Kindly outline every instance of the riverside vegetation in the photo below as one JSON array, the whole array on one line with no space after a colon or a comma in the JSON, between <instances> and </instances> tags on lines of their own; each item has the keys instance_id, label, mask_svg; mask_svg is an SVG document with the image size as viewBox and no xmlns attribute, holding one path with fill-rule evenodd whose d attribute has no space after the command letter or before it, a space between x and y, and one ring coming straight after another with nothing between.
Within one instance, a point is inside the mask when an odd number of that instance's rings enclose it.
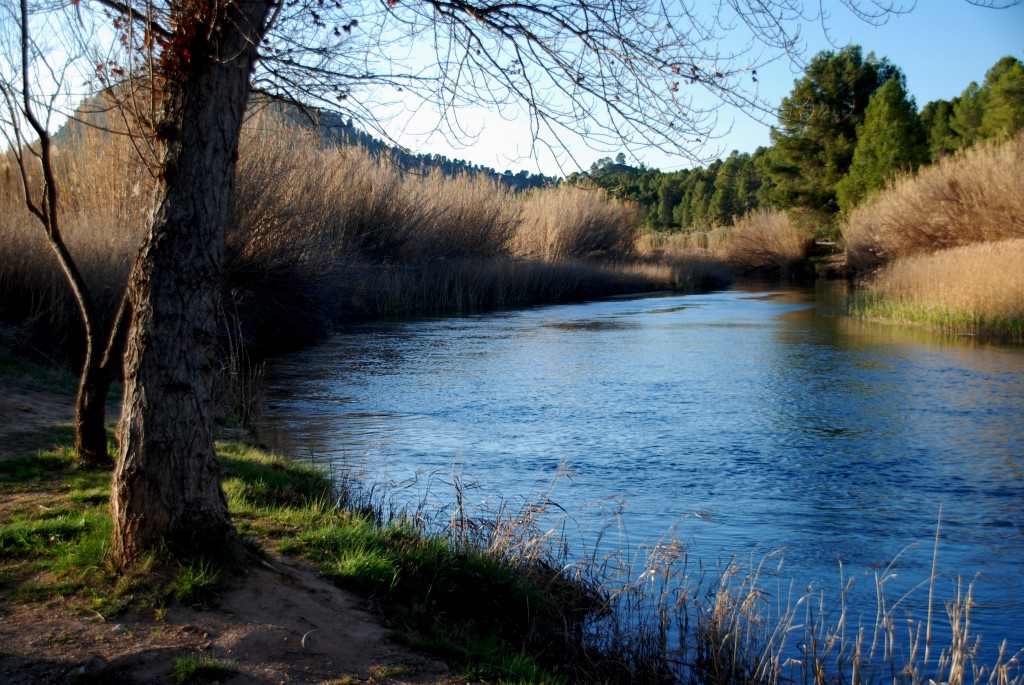
<instances>
[{"instance_id":1,"label":"riverside vegetation","mask_svg":"<svg viewBox=\"0 0 1024 685\"><path fill-rule=\"evenodd\" d=\"M729 266L705 251L656 261L645 258L631 248L640 217L635 210L597 188L553 187L519 194L483 176L446 177L437 172L405 173L385 159L374 159L358 148L327 145L315 131L293 127L267 112L247 123L240 154L237 187L227 237L226 281L222 301L225 325L251 350L267 351L313 339L343 318L474 311L539 302L664 289L694 290L729 281ZM57 169L65 237L92 290L98 306L111 319L146 228L153 184L127 138L78 127L59 148ZM5 322L23 333L23 347L52 356L79 346L77 314L42 234L23 206L12 160L8 159L0 193L6 210L0 220L0 287Z\"/></svg>"},{"instance_id":2,"label":"riverside vegetation","mask_svg":"<svg viewBox=\"0 0 1024 685\"><path fill-rule=\"evenodd\" d=\"M876 271L857 294L852 306L854 312L871 318L926 325L957 334L971 334L980 338L1024 342L1024 131L1007 141L984 143L951 156L912 175L897 176L886 189L852 211L842 231L850 261L864 271Z\"/></svg>"},{"instance_id":3,"label":"riverside vegetation","mask_svg":"<svg viewBox=\"0 0 1024 685\"><path fill-rule=\"evenodd\" d=\"M491 519L471 520L456 506L430 522L339 487L325 474L236 443L219 446L232 515L253 548L303 556L317 564L324 575L370 596L407 641L442 655L474 677L527 682L684 681L697 683L872 682L1020 684L1019 655L1006 650L994 665L974 663L969 586L910 630L909 653L898 650L905 624L883 592L888 570L878 572L879 610L875 626L851 626L839 596L781 594L772 586L774 556L750 567L731 563L715 577L690 573L683 544L668 538L637 560L592 553L573 563L564 557L557 533L539 527L544 507L529 503L500 509ZM315 338L341 318L466 311L662 288L694 289L728 281L733 271L792 273L806 258L811 238L797 213L764 208L711 231L666 234L642 229L639 208L594 187L561 186L518 195L488 179L407 173L355 149L326 146L318 135L263 114L249 121L240 157L238 190L228 235L228 277L222 301L229 387L222 396L235 423L245 423L251 384L236 363L249 350L265 351ZM1021 339L1021 141L1019 137L962 152L892 184L849 212L842 235L852 262L865 274L881 269L856 306L864 315L911 318L988 336ZM112 615L132 604L205 601L230 575L207 560L154 558L134 576L118 578L109 562L108 472L80 468L65 449L0 467L3 494L30 489L48 494L56 505L45 510L13 508L0 529L2 593L25 603L56 594L75 598L84 609ZM145 227L152 185L126 139L83 129L62 143L59 172L68 241L111 317ZM6 343L41 358L75 357L77 316L38 232L24 211L8 160L0 222L0 275ZM944 614L951 627L951 644L933 645L927 637ZM181 663L182 679L209 665ZM921 307L922 294L943 298ZM158 568L165 580L148 589Z\"/></svg>"}]
</instances>

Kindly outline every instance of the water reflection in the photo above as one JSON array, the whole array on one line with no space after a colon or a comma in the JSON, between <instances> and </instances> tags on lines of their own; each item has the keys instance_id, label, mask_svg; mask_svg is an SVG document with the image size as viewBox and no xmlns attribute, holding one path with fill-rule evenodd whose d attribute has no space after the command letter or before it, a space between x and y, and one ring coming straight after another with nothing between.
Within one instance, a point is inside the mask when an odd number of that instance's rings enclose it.
<instances>
[{"instance_id":1,"label":"water reflection","mask_svg":"<svg viewBox=\"0 0 1024 685\"><path fill-rule=\"evenodd\" d=\"M655 541L673 524L696 556L710 564L786 548L785 569L799 585L839 586L839 565L858 578L851 598L868 617L874 616L873 575L895 560L899 575L890 586L899 594L929 575L933 532L942 506L941 570L947 576L980 574L974 627L1024 647L1024 427L1024 355L1020 350L978 345L969 339L936 337L919 330L873 325L841 317L846 295L840 288L820 288L816 291L737 289L729 292L547 307L497 315L358 326L316 348L277 361L268 371L268 410L262 431L278 448L300 457L316 455L401 480L418 473L450 473L455 462L478 498L535 496L564 465L573 473L560 484L554 499L571 512L589 502L624 501L623 524L634 544ZM608 512L584 510L581 526L599 525Z\"/></svg>"}]
</instances>

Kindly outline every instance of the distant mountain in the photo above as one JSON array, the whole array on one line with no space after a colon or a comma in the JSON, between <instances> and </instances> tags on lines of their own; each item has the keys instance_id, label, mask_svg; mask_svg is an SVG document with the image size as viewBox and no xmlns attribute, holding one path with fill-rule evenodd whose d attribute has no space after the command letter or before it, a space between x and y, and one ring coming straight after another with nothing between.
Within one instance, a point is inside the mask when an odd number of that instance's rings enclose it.
<instances>
[{"instance_id":1,"label":"distant mountain","mask_svg":"<svg viewBox=\"0 0 1024 685\"><path fill-rule=\"evenodd\" d=\"M556 184L559 179L539 174L532 174L524 170L514 173L508 170L500 173L492 168L457 159L452 159L442 155L427 153L413 154L407 150L393 146L356 127L351 119L334 112L318 111L315 115L315 123L327 141L363 147L373 157L387 156L404 169L422 172L437 169L446 176L456 176L462 174L483 175L519 191ZM293 115L298 120L308 126L312 118L307 113Z\"/></svg>"},{"instance_id":2,"label":"distant mountain","mask_svg":"<svg viewBox=\"0 0 1024 685\"><path fill-rule=\"evenodd\" d=\"M556 184L558 179L540 174L532 174L524 170L514 173L508 170L500 173L492 168L440 155L427 153L413 154L406 150L391 145L354 126L352 119L335 112L325 111L298 111L294 106L278 103L271 107L298 126L316 126L326 141L332 144L353 145L363 148L373 157L387 156L404 169L422 172L438 168L446 176L456 176L462 174L483 175L519 191ZM63 124L53 135L52 139L55 144L61 144L80 134L78 120L99 128L110 128L113 106L104 103L103 96L97 95L81 104L76 110L74 117Z\"/></svg>"}]
</instances>

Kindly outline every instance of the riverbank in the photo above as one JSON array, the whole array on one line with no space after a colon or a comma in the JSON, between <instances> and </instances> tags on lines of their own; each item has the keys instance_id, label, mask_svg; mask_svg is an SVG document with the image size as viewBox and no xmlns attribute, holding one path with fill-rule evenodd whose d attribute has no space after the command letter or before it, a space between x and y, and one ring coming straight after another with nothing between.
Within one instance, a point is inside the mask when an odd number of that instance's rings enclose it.
<instances>
[{"instance_id":1,"label":"riverbank","mask_svg":"<svg viewBox=\"0 0 1024 685\"><path fill-rule=\"evenodd\" d=\"M726 285L732 277L728 265L706 252L668 259L652 259L636 252L633 242L642 218L635 208L613 199L603 190L566 184L518 192L483 175L446 176L435 170L406 171L359 148L326 144L321 134L264 111L247 121L241 143L235 193L227 227L222 298L223 340L245 344L250 355L269 354L316 340L342 321L410 315L463 314L541 303L576 301L621 294L670 289L688 292ZM55 174L61 199L59 210L63 236L87 282L100 321L113 320L134 258L146 235L154 187L129 138L85 127L61 141ZM17 327L20 347L63 362L76 359L82 348L80 316L40 227L25 208L18 173L0 177L0 201L11 210L0 217L0 322Z\"/></svg>"},{"instance_id":2,"label":"riverbank","mask_svg":"<svg viewBox=\"0 0 1024 685\"><path fill-rule=\"evenodd\" d=\"M850 305L852 313L874 320L928 327L953 334L974 336L982 340L1024 343L1024 179L1024 131L1008 140L983 144L955 154L912 175L897 178L883 191L851 212L842 230L851 265L861 273L862 286Z\"/></svg>"}]
</instances>

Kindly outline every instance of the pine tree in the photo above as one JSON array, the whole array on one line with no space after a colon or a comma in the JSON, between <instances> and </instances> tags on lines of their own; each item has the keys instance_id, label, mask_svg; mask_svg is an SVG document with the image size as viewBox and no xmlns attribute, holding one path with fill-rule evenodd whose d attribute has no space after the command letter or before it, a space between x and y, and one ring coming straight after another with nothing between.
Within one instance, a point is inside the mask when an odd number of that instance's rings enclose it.
<instances>
[{"instance_id":1,"label":"pine tree","mask_svg":"<svg viewBox=\"0 0 1024 685\"><path fill-rule=\"evenodd\" d=\"M856 128L863 120L870 98L883 84L892 79L902 80L903 76L899 69L884 59L877 59L872 53L863 58L860 46L850 46L837 53L824 50L813 59L789 96L784 99L779 109L779 126L772 129L771 136L774 143L767 166L776 187L773 192L773 204L782 208L802 208L826 223L838 210L836 184L846 175L852 161L857 139Z\"/></svg>"},{"instance_id":2,"label":"pine tree","mask_svg":"<svg viewBox=\"0 0 1024 685\"><path fill-rule=\"evenodd\" d=\"M1024 127L1024 65L1017 58L1007 56L1001 59L987 72L984 88L986 92L986 105L981 117L980 133L983 138L1002 137L1013 135Z\"/></svg>"},{"instance_id":3,"label":"pine tree","mask_svg":"<svg viewBox=\"0 0 1024 685\"><path fill-rule=\"evenodd\" d=\"M956 151L962 144L961 138L952 127L954 107L959 98L954 98L953 102L940 99L929 103L923 108L920 114L921 123L928 137L929 153L931 160L935 161Z\"/></svg>"},{"instance_id":4,"label":"pine tree","mask_svg":"<svg viewBox=\"0 0 1024 685\"><path fill-rule=\"evenodd\" d=\"M953 105L953 116L951 122L952 128L960 138L964 146L971 146L981 139L981 125L987 98L987 92L980 87L976 82L971 82Z\"/></svg>"},{"instance_id":5,"label":"pine tree","mask_svg":"<svg viewBox=\"0 0 1024 685\"><path fill-rule=\"evenodd\" d=\"M897 171L915 171L928 157L927 137L912 99L907 94L899 78L893 78L884 84L872 97L865 112L864 122L857 128L857 143L848 174L838 183L837 190L840 207L845 214L871 192L884 186L887 180Z\"/></svg>"}]
</instances>

